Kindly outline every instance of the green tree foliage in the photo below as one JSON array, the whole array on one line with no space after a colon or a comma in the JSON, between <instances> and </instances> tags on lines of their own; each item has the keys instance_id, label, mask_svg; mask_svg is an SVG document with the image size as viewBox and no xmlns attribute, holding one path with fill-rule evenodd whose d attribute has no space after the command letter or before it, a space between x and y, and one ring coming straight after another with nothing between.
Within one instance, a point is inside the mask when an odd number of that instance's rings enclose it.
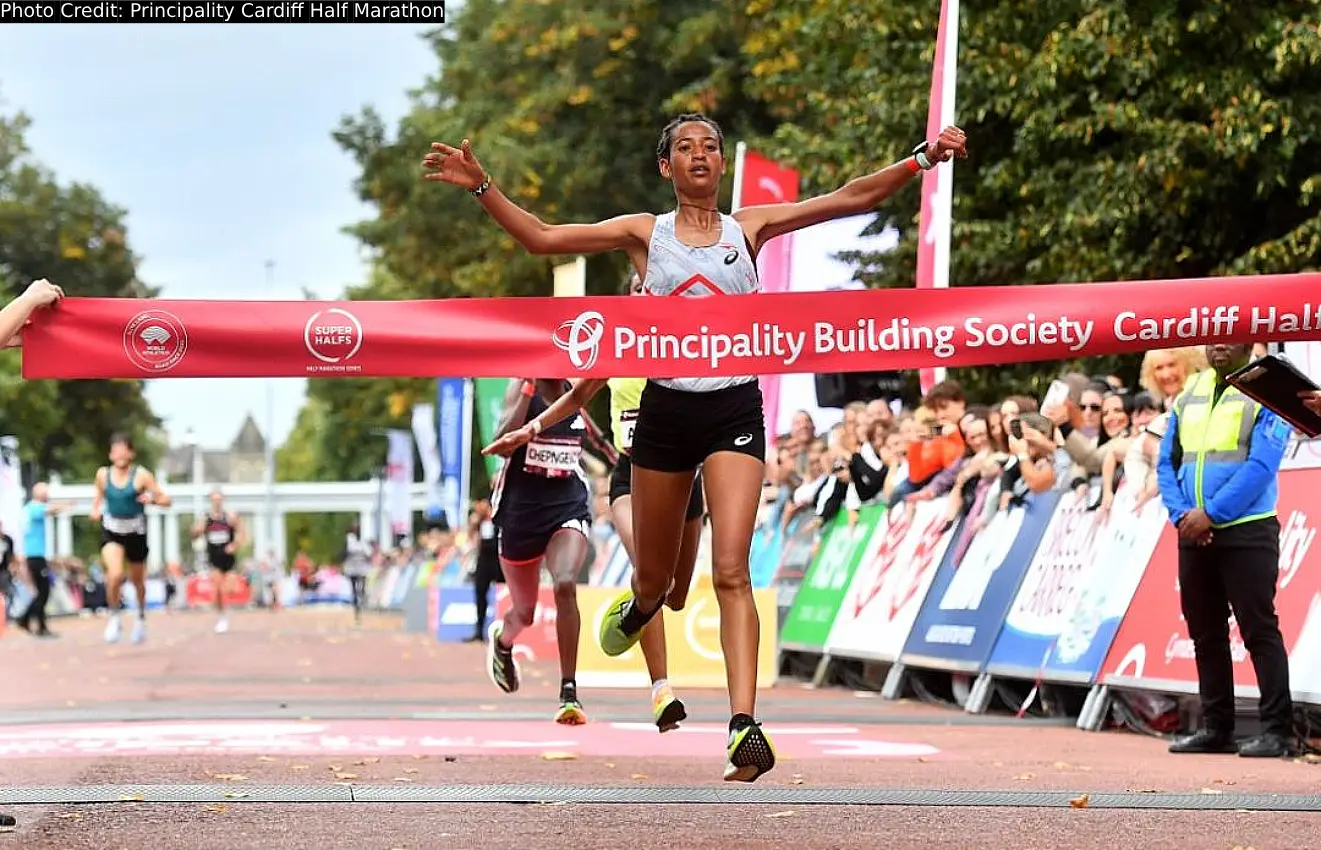
<instances>
[{"instance_id":1,"label":"green tree foliage","mask_svg":"<svg viewBox=\"0 0 1321 850\"><path fill-rule=\"evenodd\" d=\"M108 203L91 185L61 185L51 172L33 159L23 137L29 122L22 114L10 117L0 115L0 281L6 301L20 293L31 280L44 277L60 284L70 296L144 297L156 294L136 279L136 259L127 244L125 211ZM36 463L39 474L62 473L67 481L88 480L97 465L104 464L111 434L120 430L134 435L142 462L151 464L160 456L161 444L153 429L159 424L144 396L142 380L22 382L20 352L13 350L0 354L0 430L18 437L23 460Z\"/></svg>"},{"instance_id":2,"label":"green tree foliage","mask_svg":"<svg viewBox=\"0 0 1321 850\"><path fill-rule=\"evenodd\" d=\"M964 6L959 45L958 120L970 136L970 159L956 165L951 285L974 286L1196 277L1208 275L1302 271L1321 264L1321 149L1315 129L1321 114L1321 42L1316 5L1277 1L1243 6L1193 0L1145 0L1141 3L1057 1ZM808 5L749 0L759 26L745 44L754 76L751 91L774 105L780 124L767 142L768 152L803 167L809 190L819 191L901 156L924 134L936 24L935 5L904 0L816 0ZM855 257L861 279L876 287L912 286L919 194L911 188L883 207L877 222L901 230L901 247L891 254ZM1020 367L955 370L955 376L984 393L1039 388L1059 367L1028 363ZM1117 368L1134 378L1134 358L1097 358L1083 365L1091 373Z\"/></svg>"}]
</instances>

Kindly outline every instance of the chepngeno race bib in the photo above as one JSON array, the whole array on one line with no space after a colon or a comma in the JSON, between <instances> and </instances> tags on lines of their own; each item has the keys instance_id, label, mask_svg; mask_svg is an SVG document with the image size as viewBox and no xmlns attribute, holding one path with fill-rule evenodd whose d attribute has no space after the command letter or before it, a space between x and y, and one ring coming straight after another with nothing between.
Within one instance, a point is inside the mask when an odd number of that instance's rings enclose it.
<instances>
[{"instance_id":1,"label":"chepngeno race bib","mask_svg":"<svg viewBox=\"0 0 1321 850\"><path fill-rule=\"evenodd\" d=\"M576 440L562 442L544 438L527 443L524 466L527 472L549 478L561 478L575 475L582 457L582 447Z\"/></svg>"}]
</instances>

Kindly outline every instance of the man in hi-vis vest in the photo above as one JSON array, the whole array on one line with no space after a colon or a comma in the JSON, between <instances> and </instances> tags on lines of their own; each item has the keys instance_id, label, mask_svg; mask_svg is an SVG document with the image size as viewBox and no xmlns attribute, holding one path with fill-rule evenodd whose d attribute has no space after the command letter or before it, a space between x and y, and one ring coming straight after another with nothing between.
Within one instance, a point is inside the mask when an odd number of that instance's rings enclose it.
<instances>
[{"instance_id":1,"label":"man in hi-vis vest","mask_svg":"<svg viewBox=\"0 0 1321 850\"><path fill-rule=\"evenodd\" d=\"M1178 570L1182 611L1195 652L1203 720L1200 730L1171 744L1173 753L1236 753L1248 757L1281 757L1294 749L1293 717L1287 656L1275 609L1280 527L1276 515L1279 468L1292 431L1288 423L1226 383L1223 378L1250 362L1251 345L1207 345L1206 356L1211 368L1191 377L1173 404L1158 463L1159 492L1179 535ZM1231 609L1254 667L1260 691L1261 735L1235 744L1235 696L1228 620Z\"/></svg>"}]
</instances>

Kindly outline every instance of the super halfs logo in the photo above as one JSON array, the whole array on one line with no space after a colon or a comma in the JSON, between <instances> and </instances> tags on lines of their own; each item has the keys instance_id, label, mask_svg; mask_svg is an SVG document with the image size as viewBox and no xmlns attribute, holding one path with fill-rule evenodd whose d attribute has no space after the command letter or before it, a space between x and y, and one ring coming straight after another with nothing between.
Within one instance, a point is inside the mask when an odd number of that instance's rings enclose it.
<instances>
[{"instance_id":1,"label":"super halfs logo","mask_svg":"<svg viewBox=\"0 0 1321 850\"><path fill-rule=\"evenodd\" d=\"M177 316L162 310L148 310L135 315L125 326L122 342L125 355L130 362L149 375L159 375L173 370L185 357L188 346L188 335L182 322Z\"/></svg>"},{"instance_id":2,"label":"super halfs logo","mask_svg":"<svg viewBox=\"0 0 1321 850\"><path fill-rule=\"evenodd\" d=\"M314 374L344 374L362 372L362 366L351 362L360 351L364 338L362 325L355 315L342 308L331 308L314 313L307 321L304 331L304 340L307 352L319 362L306 365L306 372Z\"/></svg>"}]
</instances>

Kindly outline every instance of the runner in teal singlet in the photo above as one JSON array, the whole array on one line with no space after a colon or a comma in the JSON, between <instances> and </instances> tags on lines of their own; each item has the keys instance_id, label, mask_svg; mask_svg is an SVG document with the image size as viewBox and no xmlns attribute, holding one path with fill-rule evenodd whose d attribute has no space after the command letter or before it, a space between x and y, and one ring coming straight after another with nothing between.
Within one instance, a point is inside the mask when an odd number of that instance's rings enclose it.
<instances>
[{"instance_id":1,"label":"runner in teal singlet","mask_svg":"<svg viewBox=\"0 0 1321 850\"><path fill-rule=\"evenodd\" d=\"M120 593L125 577L126 565L137 595L138 613L131 639L136 644L145 640L147 533L145 505L169 506L172 500L160 488L152 472L134 464L135 452L132 439L122 433L111 437L109 457L112 465L98 469L95 481L95 493L89 519L102 524L102 562L106 572L107 601L110 613L104 639L113 644L121 638Z\"/></svg>"}]
</instances>

